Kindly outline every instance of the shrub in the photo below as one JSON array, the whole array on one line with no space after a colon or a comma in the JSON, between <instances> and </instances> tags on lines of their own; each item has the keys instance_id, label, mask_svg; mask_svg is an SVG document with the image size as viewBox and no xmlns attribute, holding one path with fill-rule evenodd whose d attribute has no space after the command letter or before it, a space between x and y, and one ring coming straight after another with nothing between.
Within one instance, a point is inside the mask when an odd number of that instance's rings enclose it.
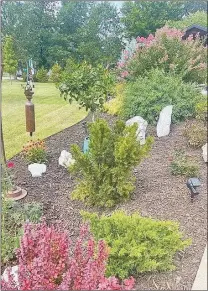
<instances>
[{"instance_id":1,"label":"shrub","mask_svg":"<svg viewBox=\"0 0 208 291\"><path fill-rule=\"evenodd\" d=\"M106 245L104 241L100 241L96 244L93 238L87 240L83 238L87 235L86 229L83 228L78 239L77 239L73 255L69 251L70 243L66 234L53 226L49 227L44 223L35 225L26 223L23 237L21 240L21 245L17 252L18 260L18 279L19 287L16 287L13 279L10 274L8 282L1 280L1 286L3 290L131 290L134 284L134 279L132 278L125 280L123 285L120 285L118 281L115 277L107 278L104 275L108 253Z\"/></svg>"},{"instance_id":2,"label":"shrub","mask_svg":"<svg viewBox=\"0 0 208 291\"><path fill-rule=\"evenodd\" d=\"M48 82L48 78L49 78L47 74L47 70L45 69L43 68L45 67L41 67L37 72L36 74L36 78L37 82L39 82L43 83Z\"/></svg>"},{"instance_id":3,"label":"shrub","mask_svg":"<svg viewBox=\"0 0 208 291\"><path fill-rule=\"evenodd\" d=\"M116 85L115 92L115 98L112 99L105 103L104 106L105 111L112 115L119 115L121 111L123 100L123 93L125 84L124 83L120 83Z\"/></svg>"},{"instance_id":4,"label":"shrub","mask_svg":"<svg viewBox=\"0 0 208 291\"><path fill-rule=\"evenodd\" d=\"M50 81L51 81L57 84L59 83L61 79L61 75L62 69L60 65L56 64L54 64L51 70Z\"/></svg>"},{"instance_id":5,"label":"shrub","mask_svg":"<svg viewBox=\"0 0 208 291\"><path fill-rule=\"evenodd\" d=\"M203 146L207 141L207 129L203 122L201 121L194 121L191 123L187 123L184 130L184 134L186 138L189 145L194 148L199 148Z\"/></svg>"},{"instance_id":6,"label":"shrub","mask_svg":"<svg viewBox=\"0 0 208 291\"><path fill-rule=\"evenodd\" d=\"M172 72L181 76L184 81L188 82L205 83L207 75L207 62L206 49L198 36L194 41L192 35L186 40L182 40L183 32L174 28L164 27L156 31L155 36L150 35L146 38L142 37L137 37L138 45L136 52L130 58L126 55L126 61L118 63L118 67L121 77L134 80L139 76L143 76L147 74L147 72L154 68L164 69L165 73Z\"/></svg>"},{"instance_id":7,"label":"shrub","mask_svg":"<svg viewBox=\"0 0 208 291\"><path fill-rule=\"evenodd\" d=\"M42 140L32 141L32 140L26 144L23 148L23 155L29 163L45 163L47 160L47 156L45 146L45 142Z\"/></svg>"},{"instance_id":8,"label":"shrub","mask_svg":"<svg viewBox=\"0 0 208 291\"><path fill-rule=\"evenodd\" d=\"M82 174L82 178L72 194L72 199L78 199L85 201L89 204L105 207L111 207L120 202L127 200L134 189L134 178L132 175L132 169L141 162L142 158L148 154L152 142L151 138L146 138L146 144L142 146L140 144L136 139L136 132L137 128L136 124L130 127L125 127L125 124L121 121L117 121L113 128L111 129L105 120L99 119L94 123L90 124L89 147L88 153L84 154L77 145L73 145L71 151L76 163L70 168L70 172Z\"/></svg>"},{"instance_id":9,"label":"shrub","mask_svg":"<svg viewBox=\"0 0 208 291\"><path fill-rule=\"evenodd\" d=\"M195 108L196 114L196 118L205 122L206 116L207 118L208 109L207 96L205 100L205 97L204 100L196 104Z\"/></svg>"},{"instance_id":10,"label":"shrub","mask_svg":"<svg viewBox=\"0 0 208 291\"><path fill-rule=\"evenodd\" d=\"M108 96L113 90L114 79L110 72L101 65L94 67L84 62L80 64L73 64L73 71L70 71L69 68L64 71L62 75L60 84L59 88L61 95L71 103L73 100L77 101L80 107L85 107L87 111L90 110L93 115L93 122L94 120L94 113L98 110L103 108L103 105L107 99Z\"/></svg>"},{"instance_id":11,"label":"shrub","mask_svg":"<svg viewBox=\"0 0 208 291\"><path fill-rule=\"evenodd\" d=\"M185 157L185 152L181 150L177 150L174 152L173 159L170 165L171 171L172 174L177 176L178 175L183 175L187 177L193 177L197 176L199 169L199 167L194 163L189 161L187 157L186 155Z\"/></svg>"},{"instance_id":12,"label":"shrub","mask_svg":"<svg viewBox=\"0 0 208 291\"><path fill-rule=\"evenodd\" d=\"M203 11L196 11L195 13L191 13L189 14L181 20L179 21L169 21L167 22L167 26L175 28L184 30L188 27L195 24L200 25L206 27L207 27L207 12Z\"/></svg>"},{"instance_id":13,"label":"shrub","mask_svg":"<svg viewBox=\"0 0 208 291\"><path fill-rule=\"evenodd\" d=\"M182 250L190 244L190 240L182 241L182 235L179 231L179 227L176 222L168 221L161 221L142 217L137 213L130 215L125 214L123 211L116 211L110 216L103 215L100 217L96 214L84 212L81 213L84 219L90 222L90 228L96 240L104 239L110 248L110 250L106 275L115 274L121 278L122 278L129 274L133 275L149 271L164 271L171 270L175 268L172 262L176 252Z\"/></svg>"},{"instance_id":14,"label":"shrub","mask_svg":"<svg viewBox=\"0 0 208 291\"><path fill-rule=\"evenodd\" d=\"M153 69L144 77L139 77L133 82L128 82L125 89L124 93L124 97L122 111L122 115L127 119L137 115L140 115L150 123L156 123L157 119L159 118L159 114L163 107L169 105L173 105L173 109L172 118L173 123L183 120L194 115L195 111L195 104L202 98L193 84L187 84L183 82L179 76L168 74L158 69Z\"/></svg>"}]
</instances>

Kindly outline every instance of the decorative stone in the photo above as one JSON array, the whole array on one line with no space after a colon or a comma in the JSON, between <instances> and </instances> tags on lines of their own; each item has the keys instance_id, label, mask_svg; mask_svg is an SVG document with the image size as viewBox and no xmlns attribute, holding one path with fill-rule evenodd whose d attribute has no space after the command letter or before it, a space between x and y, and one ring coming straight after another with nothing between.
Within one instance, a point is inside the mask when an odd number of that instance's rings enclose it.
<instances>
[{"instance_id":1,"label":"decorative stone","mask_svg":"<svg viewBox=\"0 0 208 291\"><path fill-rule=\"evenodd\" d=\"M160 137L167 136L170 132L171 119L172 111L173 106L171 105L167 105L169 106L164 107L160 113L159 119L157 125L157 136Z\"/></svg>"},{"instance_id":2,"label":"decorative stone","mask_svg":"<svg viewBox=\"0 0 208 291\"><path fill-rule=\"evenodd\" d=\"M137 137L137 141L139 141L141 145L144 145L145 143L145 139L146 129L148 124L146 120L145 121L142 117L138 116L136 116L126 121L126 126L130 126L134 124L135 122L138 126L138 128L136 132Z\"/></svg>"},{"instance_id":3,"label":"decorative stone","mask_svg":"<svg viewBox=\"0 0 208 291\"><path fill-rule=\"evenodd\" d=\"M31 173L33 178L34 177L41 177L43 172L44 174L46 171L46 166L45 164L33 163L34 164L30 164L28 167L28 169Z\"/></svg>"},{"instance_id":4,"label":"decorative stone","mask_svg":"<svg viewBox=\"0 0 208 291\"><path fill-rule=\"evenodd\" d=\"M204 161L207 163L208 162L207 155L207 148L208 144L206 143L202 148L203 153L202 153Z\"/></svg>"},{"instance_id":5,"label":"decorative stone","mask_svg":"<svg viewBox=\"0 0 208 291\"><path fill-rule=\"evenodd\" d=\"M72 157L71 153L70 153L65 150L64 149L61 153L60 157L59 158L59 165L64 166L62 167L68 168L69 166L74 164L75 162L75 161Z\"/></svg>"},{"instance_id":6,"label":"decorative stone","mask_svg":"<svg viewBox=\"0 0 208 291\"><path fill-rule=\"evenodd\" d=\"M15 266L11 267L10 274L13 275L14 282L16 285L17 288L19 284L18 277L18 265ZM8 282L8 269L7 267L4 271L2 276L1 277L4 281Z\"/></svg>"},{"instance_id":7,"label":"decorative stone","mask_svg":"<svg viewBox=\"0 0 208 291\"><path fill-rule=\"evenodd\" d=\"M202 91L201 89L201 94L205 96L207 96L207 91L208 90L204 89Z\"/></svg>"}]
</instances>

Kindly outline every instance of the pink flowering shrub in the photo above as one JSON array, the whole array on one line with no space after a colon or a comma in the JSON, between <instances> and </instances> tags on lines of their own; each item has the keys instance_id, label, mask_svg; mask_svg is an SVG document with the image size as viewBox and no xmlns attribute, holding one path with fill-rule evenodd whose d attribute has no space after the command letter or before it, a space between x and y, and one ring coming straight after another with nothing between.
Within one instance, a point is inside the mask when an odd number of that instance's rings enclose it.
<instances>
[{"instance_id":1,"label":"pink flowering shrub","mask_svg":"<svg viewBox=\"0 0 208 291\"><path fill-rule=\"evenodd\" d=\"M104 241L99 241L97 244L92 237L86 241L84 238L89 236L88 228L85 225L80 232L80 236L77 240L73 254L70 253L70 243L66 233L62 232L53 226L48 227L45 222L38 224L26 224L24 230L24 234L21 240L21 245L17 252L18 264L18 285L8 270L8 281L1 280L1 290L89 290L132 290L134 283L134 278L124 280L122 284L114 277L107 278L104 276L108 254L108 250Z\"/></svg>"},{"instance_id":2,"label":"pink flowering shrub","mask_svg":"<svg viewBox=\"0 0 208 291\"><path fill-rule=\"evenodd\" d=\"M207 62L206 49L197 35L195 41L191 35L187 40L182 40L183 32L175 28L170 28L166 26L157 30L154 37L151 33L147 38L143 37L137 37L137 42L138 46L133 55L128 58L128 53L122 64L118 64L119 75L124 78L133 79L139 76L144 76L150 70L154 68L162 69L166 72L170 72L181 75L183 80L187 82L191 82L204 83L206 80L206 74Z\"/></svg>"}]
</instances>

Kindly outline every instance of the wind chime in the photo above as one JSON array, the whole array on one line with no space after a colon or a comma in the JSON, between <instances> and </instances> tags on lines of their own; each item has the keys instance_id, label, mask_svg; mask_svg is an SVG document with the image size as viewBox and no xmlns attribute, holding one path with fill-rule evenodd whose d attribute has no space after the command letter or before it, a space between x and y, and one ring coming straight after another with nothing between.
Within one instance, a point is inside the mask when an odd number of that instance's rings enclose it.
<instances>
[{"instance_id":1,"label":"wind chime","mask_svg":"<svg viewBox=\"0 0 208 291\"><path fill-rule=\"evenodd\" d=\"M25 87L24 88L24 93L27 99L25 106L26 126L26 132L29 132L31 137L34 131L35 133L35 116L34 105L31 101L32 98L34 93L32 90L34 88L33 81L33 77L32 77L34 73L33 68L32 59L30 59L27 63L27 82ZM27 191L19 187L14 185L12 189L8 191L7 196L8 197L13 200L19 200L23 198L27 195Z\"/></svg>"},{"instance_id":2,"label":"wind chime","mask_svg":"<svg viewBox=\"0 0 208 291\"><path fill-rule=\"evenodd\" d=\"M34 88L33 81L33 77L34 71L32 61L32 59L30 59L27 63L27 83L24 90L24 93L27 99L27 101L25 105L26 126L26 132L27 132L31 133L30 134L31 137L34 131L35 133L35 114L34 105L31 101L34 93L32 90Z\"/></svg>"}]
</instances>

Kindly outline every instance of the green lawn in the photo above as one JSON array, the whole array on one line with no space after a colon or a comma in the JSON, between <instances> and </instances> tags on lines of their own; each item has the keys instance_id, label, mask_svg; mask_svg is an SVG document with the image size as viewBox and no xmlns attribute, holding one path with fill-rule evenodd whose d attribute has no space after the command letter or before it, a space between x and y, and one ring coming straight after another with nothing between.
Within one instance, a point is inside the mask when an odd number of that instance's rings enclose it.
<instances>
[{"instance_id":1,"label":"green lawn","mask_svg":"<svg viewBox=\"0 0 208 291\"><path fill-rule=\"evenodd\" d=\"M36 83L35 85L33 98L32 100L35 106L36 127L36 131L33 135L33 140L38 138L42 139L60 131L82 120L87 114L84 109L80 110L77 104L70 104L62 98L61 98L58 90L53 83ZM22 150L22 146L30 139L29 133L26 133L25 120L25 106L26 98L24 94L24 90L21 88L21 84L26 84L19 81L13 81L12 86L9 80L4 80L2 83L2 107L3 127L4 141L7 160Z\"/></svg>"}]
</instances>

